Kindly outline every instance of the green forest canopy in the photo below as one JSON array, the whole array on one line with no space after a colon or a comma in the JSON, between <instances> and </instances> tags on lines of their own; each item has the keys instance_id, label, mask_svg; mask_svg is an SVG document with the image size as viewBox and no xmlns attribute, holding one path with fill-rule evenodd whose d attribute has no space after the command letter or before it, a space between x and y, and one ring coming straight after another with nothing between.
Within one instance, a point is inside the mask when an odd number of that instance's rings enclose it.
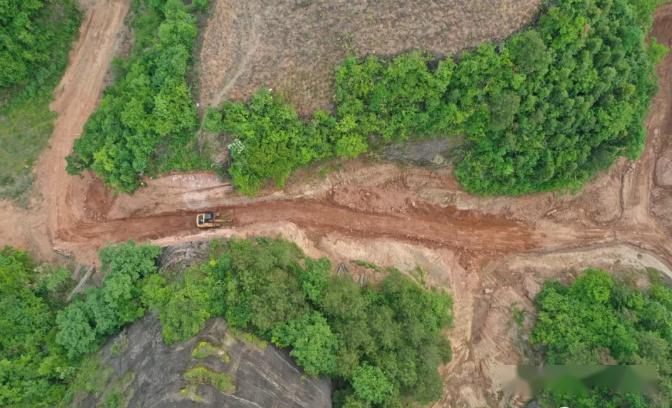
<instances>
[{"instance_id":1,"label":"green forest canopy","mask_svg":"<svg viewBox=\"0 0 672 408\"><path fill-rule=\"evenodd\" d=\"M326 375L335 379L336 393L334 397L336 405L395 407L408 400L425 403L437 400L442 394L442 381L437 372L437 365L450 359L450 346L442 331L452 322L450 297L443 292L426 289L392 269L380 284L361 287L349 277L332 276L329 260L308 258L293 244L283 240L260 238L251 240L233 240L214 245L209 262L197 265L167 280L163 275L150 275L143 288L145 302L158 313L162 323L164 339L168 342L183 341L199 333L207 319L216 316L223 316L230 327L251 332L277 346L291 349L290 353L308 375Z\"/></svg>"},{"instance_id":2,"label":"green forest canopy","mask_svg":"<svg viewBox=\"0 0 672 408\"><path fill-rule=\"evenodd\" d=\"M659 393L651 397L642 394L613 392L605 389L594 389L589 392L570 393L548 388L542 398L542 406L553 408L568 406L575 408L669 408L672 400L672 288L655 278L650 287L644 290L637 289L631 284L616 280L608 273L600 270L588 269L569 286L554 282L547 282L535 300L538 314L531 336L532 344L542 351L543 359L547 364L632 364L651 365L657 368L660 378Z\"/></svg>"},{"instance_id":3,"label":"green forest canopy","mask_svg":"<svg viewBox=\"0 0 672 408\"><path fill-rule=\"evenodd\" d=\"M160 248L130 242L105 248L100 252L101 270L105 277L100 286L90 288L66 304L65 293L73 285L66 269L37 268L26 253L8 248L0 251L0 325L3 335L0 341L0 406L47 407L67 404L76 392L79 372L88 372L91 361L86 356L97 351L107 339L151 310L159 315L165 341L171 343L187 340L198 333L209 318L223 316L231 328L251 332L277 346L290 349L290 354L308 375L326 375L333 378L336 389L334 400L337 406L360 407L399 406L408 401L431 402L441 397L443 383L436 367L450 359L451 351L444 331L452 322L451 297L440 291L426 289L393 269L378 285L360 286L349 277L332 276L330 263L325 259L309 259L294 244L276 239L258 238L249 240L232 240L213 244L209 261L181 271L159 273L156 261Z\"/></svg>"},{"instance_id":4,"label":"green forest canopy","mask_svg":"<svg viewBox=\"0 0 672 408\"><path fill-rule=\"evenodd\" d=\"M38 82L33 86L38 87L43 81L47 80L51 72L60 69L63 50L67 54L72 33L76 31L77 19L71 20L61 18L62 15L72 14L76 7L72 0L6 0L0 3L0 91L12 87L19 87L30 82Z\"/></svg>"},{"instance_id":5,"label":"green forest canopy","mask_svg":"<svg viewBox=\"0 0 672 408\"><path fill-rule=\"evenodd\" d=\"M9 248L0 250L0 334L0 407L51 407L56 405L64 395L67 382L73 378L76 368L65 356L62 349L55 342L55 317L62 304L59 290L67 284L69 272L65 270L48 270L46 274L39 274L35 264L26 253Z\"/></svg>"},{"instance_id":6,"label":"green forest canopy","mask_svg":"<svg viewBox=\"0 0 672 408\"><path fill-rule=\"evenodd\" d=\"M293 108L268 91L260 91L247 102L228 102L208 112L203 124L208 131L233 135L229 150L232 162L228 170L237 189L253 195L267 179L281 187L293 170L317 160L333 157L352 158L368 150L371 139L383 143L419 137L451 137L464 134L466 140L456 166L456 174L466 191L483 194L518 194L566 188L578 188L598 171L607 168L617 156L637 157L642 150L646 135L642 124L656 86L653 66L666 51L660 44L645 40L652 23L651 13L661 0L548 0L536 24L500 44L486 43L455 58L439 59L416 50L390 59L373 56L346 59L335 71L334 112L317 111L308 121L299 117ZM209 160L195 151L196 112L186 80L197 28L193 14L196 2L188 7L178 0L139 2L133 25L138 33L132 57L125 63L119 81L109 89L68 159L68 171L75 174L89 167L116 190L130 192L139 186L142 176L160 171L206 167Z\"/></svg>"},{"instance_id":7,"label":"green forest canopy","mask_svg":"<svg viewBox=\"0 0 672 408\"><path fill-rule=\"evenodd\" d=\"M643 121L656 87L653 66L664 54L664 47L645 40L652 23L651 13L660 0L564 0L547 2L535 26L520 32L501 44L486 43L455 58L439 59L421 52L409 52L388 60L374 55L360 59L348 57L336 70L333 114L319 111L308 121L300 119L294 109L267 91L259 91L248 103L225 102L220 109L209 111L204 123L208 131L229 133L236 138L230 147L232 162L229 171L235 185L245 193L255 193L268 178L281 186L293 170L315 160L331 157L354 157L368 149L371 136L381 143L405 141L412 137L451 137L465 134L466 140L456 167L456 174L466 191L482 194L519 194L580 186L598 171L607 168L617 156L638 157L646 140Z\"/></svg>"},{"instance_id":8,"label":"green forest canopy","mask_svg":"<svg viewBox=\"0 0 672 408\"><path fill-rule=\"evenodd\" d=\"M190 170L209 166L207 159L198 155L194 137L198 121L197 113L187 78L192 62L192 53L198 30L194 14L206 5L205 1L194 1L187 6L180 0L135 1L133 25L135 42L130 58L116 62L118 80L106 90L100 105L85 126L82 136L75 141L73 152L67 159L67 171L71 174L77 174L89 167L109 185L118 191L131 192L139 186L142 176L170 170Z\"/></svg>"}]
</instances>

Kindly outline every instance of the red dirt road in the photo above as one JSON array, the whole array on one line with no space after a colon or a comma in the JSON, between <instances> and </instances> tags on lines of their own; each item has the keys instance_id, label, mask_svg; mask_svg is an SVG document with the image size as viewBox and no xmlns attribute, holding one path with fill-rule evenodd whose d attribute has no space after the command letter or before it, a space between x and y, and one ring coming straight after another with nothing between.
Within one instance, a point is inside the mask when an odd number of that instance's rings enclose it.
<instances>
[{"instance_id":1,"label":"red dirt road","mask_svg":"<svg viewBox=\"0 0 672 408\"><path fill-rule=\"evenodd\" d=\"M277 221L289 221L313 234L324 236L334 232L355 237L383 237L435 247L449 248L468 258L482 260L511 253L534 250L549 251L592 245L626 243L655 252L668 264L672 263L672 243L649 212L649 199L658 146L670 132L669 114L671 97L665 85L656 98L648 124L650 136L643 158L634 164L618 164L610 173L601 176L576 197L557 197L548 193L520 198L482 199L468 196L459 190L451 174L417 169L401 169L391 165L354 162L324 180L312 183L299 183L285 191L270 191L255 199L249 199L232 192L230 185L219 181L211 174L171 175L148 181L148 187L130 196L113 196L93 176L71 177L66 175L64 158L95 107L104 86L104 78L115 50L115 42L129 7L129 0L98 1L88 9L76 46L52 107L58 114L50 149L42 156L37 168L37 187L42 196L28 213L4 204L0 211L1 242L29 246L47 258L53 249L73 254L81 262L93 262L99 246L128 239L174 241L198 234L193 221L196 210L213 208L233 215L233 228ZM669 45L672 32L669 22L672 7L658 12L654 34ZM668 57L659 68L662 84L672 83L672 57ZM618 207L618 216L604 223L605 215Z\"/></svg>"}]
</instances>

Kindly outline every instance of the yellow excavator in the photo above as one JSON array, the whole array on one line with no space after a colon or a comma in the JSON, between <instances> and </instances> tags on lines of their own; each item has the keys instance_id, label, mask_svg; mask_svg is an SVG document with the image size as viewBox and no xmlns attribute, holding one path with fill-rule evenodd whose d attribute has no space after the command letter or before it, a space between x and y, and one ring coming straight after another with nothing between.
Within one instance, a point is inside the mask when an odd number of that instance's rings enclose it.
<instances>
[{"instance_id":1,"label":"yellow excavator","mask_svg":"<svg viewBox=\"0 0 672 408\"><path fill-rule=\"evenodd\" d=\"M222 216L218 213L212 212L205 212L197 214L196 219L196 226L201 229L211 229L218 228L226 224L231 222L231 218L226 216Z\"/></svg>"}]
</instances>

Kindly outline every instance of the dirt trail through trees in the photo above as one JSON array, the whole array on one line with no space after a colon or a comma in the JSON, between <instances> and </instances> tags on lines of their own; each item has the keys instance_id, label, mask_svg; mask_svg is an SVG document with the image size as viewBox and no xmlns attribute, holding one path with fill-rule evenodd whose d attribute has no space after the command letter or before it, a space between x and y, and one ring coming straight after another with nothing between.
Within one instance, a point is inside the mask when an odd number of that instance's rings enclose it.
<instances>
[{"instance_id":1,"label":"dirt trail through trees","mask_svg":"<svg viewBox=\"0 0 672 408\"><path fill-rule=\"evenodd\" d=\"M599 244L626 243L656 252L665 262L672 263L672 247L670 240L649 213L649 199L657 152L662 139L670 133L670 96L666 85L672 83L671 62L669 56L659 68L662 90L655 99L648 125L650 135L645 153L639 162L616 165L610 173L601 176L576 197L560 197L548 194L519 198L479 199L460 192L451 174L440 174L420 169L402 169L389 165L356 162L322 180L310 183L295 181L300 186L281 191L268 191L253 200L233 193L230 185L209 174L169 175L156 180L148 180L148 187L130 196L114 196L91 176L71 177L66 175L64 158L95 107L104 86L104 81L129 4L128 0L98 1L88 9L76 46L52 107L59 114L49 150L42 156L37 168L37 186L43 198L28 212L4 206L1 210L3 231L2 241L28 243L44 255L52 249L71 253L82 261L93 261L99 246L129 239L172 239L176 242L198 233L194 226L194 213L202 209L214 209L232 214L234 228L277 221L289 221L314 234L324 236L333 232L358 237L383 237L435 247L448 247L471 259L484 259L509 253L534 250L549 251ZM669 44L672 30L668 23L670 7L658 12L654 35ZM617 205L619 215L608 222L602 222ZM47 236L49 241L39 239L40 234Z\"/></svg>"}]
</instances>

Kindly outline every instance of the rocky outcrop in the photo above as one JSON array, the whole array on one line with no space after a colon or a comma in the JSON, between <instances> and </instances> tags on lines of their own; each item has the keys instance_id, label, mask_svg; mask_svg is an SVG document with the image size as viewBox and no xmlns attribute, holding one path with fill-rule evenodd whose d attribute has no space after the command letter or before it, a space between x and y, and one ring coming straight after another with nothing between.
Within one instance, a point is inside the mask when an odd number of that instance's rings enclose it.
<instances>
[{"instance_id":1,"label":"rocky outcrop","mask_svg":"<svg viewBox=\"0 0 672 408\"><path fill-rule=\"evenodd\" d=\"M106 380L106 389L124 384L121 392L123 404L129 407L207 407L266 408L331 407L331 385L329 379L306 377L294 363L287 352L231 332L222 319L212 319L201 333L185 343L167 345L162 341L160 324L154 316L147 316L129 327L104 347L101 354L101 367L111 367L113 371ZM233 383L234 391L222 391L209 384L190 383L184 375L190 368L206 367L213 372L227 376ZM216 350L206 357L196 358L191 354L197 346L206 342ZM82 402L83 406L94 407L103 402L104 398L90 396Z\"/></svg>"}]
</instances>

